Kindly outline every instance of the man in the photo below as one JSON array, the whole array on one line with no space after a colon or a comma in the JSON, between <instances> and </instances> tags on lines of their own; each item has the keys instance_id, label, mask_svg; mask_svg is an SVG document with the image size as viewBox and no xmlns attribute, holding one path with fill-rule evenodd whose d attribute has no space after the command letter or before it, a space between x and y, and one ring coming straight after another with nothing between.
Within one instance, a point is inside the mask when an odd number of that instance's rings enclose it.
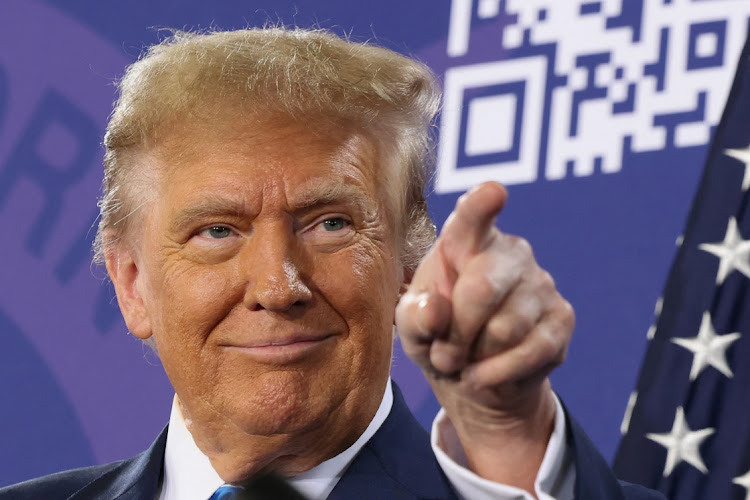
<instances>
[{"instance_id":1,"label":"man","mask_svg":"<svg viewBox=\"0 0 750 500\"><path fill-rule=\"evenodd\" d=\"M209 498L222 483L238 485L268 470L288 478L312 498L532 498L656 498L637 486L618 484L575 423L566 419L546 375L563 360L575 320L570 305L559 295L550 276L537 265L525 240L498 232L493 223L507 196L499 184L484 184L461 198L436 242L424 199L429 133L440 97L433 77L423 65L383 49L344 41L324 31L272 29L176 35L156 46L127 70L105 137L105 174L96 257L107 265L128 330L154 347L176 392L169 428L145 454L128 461L51 476L0 491L0 498ZM433 451L389 379L394 325L406 352L423 370L443 408L433 431Z\"/></svg>"}]
</instances>

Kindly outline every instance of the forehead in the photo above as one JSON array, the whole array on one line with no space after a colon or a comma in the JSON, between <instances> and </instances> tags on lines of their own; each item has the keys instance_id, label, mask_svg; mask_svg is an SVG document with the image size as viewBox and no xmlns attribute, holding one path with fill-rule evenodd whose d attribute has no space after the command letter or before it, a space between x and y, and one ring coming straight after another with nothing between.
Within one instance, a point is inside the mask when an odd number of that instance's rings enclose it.
<instances>
[{"instance_id":1,"label":"forehead","mask_svg":"<svg viewBox=\"0 0 750 500\"><path fill-rule=\"evenodd\" d=\"M278 114L264 115L247 115L229 112L222 114L214 112L210 114L192 114L162 125L154 146L148 149L172 165L179 165L209 159L216 154L243 156L247 159L263 156L267 159L274 157L321 155L328 154L333 162L338 159L351 160L358 156L375 154L374 145L364 132L354 127L348 128L324 121L299 122Z\"/></svg>"},{"instance_id":2,"label":"forehead","mask_svg":"<svg viewBox=\"0 0 750 500\"><path fill-rule=\"evenodd\" d=\"M332 196L353 194L352 185L366 190L373 199L382 197L388 177L375 144L366 134L353 128L349 130L327 123L302 124L279 117L251 117L186 121L174 127L160 138L159 143L148 151L148 155L156 159L155 168L158 172L160 190L167 190L184 183L199 185L202 190L227 188L241 190L249 185L264 186L268 189L287 189L294 185L300 203L306 203L305 193L327 191Z\"/></svg>"}]
</instances>

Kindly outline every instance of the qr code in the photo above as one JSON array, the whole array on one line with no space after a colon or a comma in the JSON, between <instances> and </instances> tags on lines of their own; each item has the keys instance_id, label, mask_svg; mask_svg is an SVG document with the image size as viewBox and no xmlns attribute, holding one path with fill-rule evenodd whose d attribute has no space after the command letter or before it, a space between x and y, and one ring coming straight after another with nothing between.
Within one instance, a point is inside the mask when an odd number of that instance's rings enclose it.
<instances>
[{"instance_id":1,"label":"qr code","mask_svg":"<svg viewBox=\"0 0 750 500\"><path fill-rule=\"evenodd\" d=\"M452 0L448 42L436 188L439 192L460 191L489 178L512 184L619 172L628 153L705 145L720 118L748 29L750 2L733 0L612 0L588 1L528 0Z\"/></svg>"}]
</instances>

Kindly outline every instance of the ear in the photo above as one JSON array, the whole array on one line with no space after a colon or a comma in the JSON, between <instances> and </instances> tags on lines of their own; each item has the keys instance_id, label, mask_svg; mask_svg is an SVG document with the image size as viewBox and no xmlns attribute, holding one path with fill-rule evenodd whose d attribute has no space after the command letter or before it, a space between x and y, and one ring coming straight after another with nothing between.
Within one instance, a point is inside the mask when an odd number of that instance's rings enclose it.
<instances>
[{"instance_id":1,"label":"ear","mask_svg":"<svg viewBox=\"0 0 750 500\"><path fill-rule=\"evenodd\" d=\"M151 337L152 333L150 318L142 296L139 279L142 279L137 262L131 249L121 240L113 244L106 254L105 259L106 268L114 286L120 311L124 318L129 331L139 338L145 340Z\"/></svg>"},{"instance_id":2,"label":"ear","mask_svg":"<svg viewBox=\"0 0 750 500\"><path fill-rule=\"evenodd\" d=\"M405 293L412 281L416 272L416 267L412 268L406 265L403 265L402 270L402 292Z\"/></svg>"},{"instance_id":3,"label":"ear","mask_svg":"<svg viewBox=\"0 0 750 500\"><path fill-rule=\"evenodd\" d=\"M407 292L414 275L414 271L404 268L403 275L403 280L400 286L399 291L399 297Z\"/></svg>"}]
</instances>

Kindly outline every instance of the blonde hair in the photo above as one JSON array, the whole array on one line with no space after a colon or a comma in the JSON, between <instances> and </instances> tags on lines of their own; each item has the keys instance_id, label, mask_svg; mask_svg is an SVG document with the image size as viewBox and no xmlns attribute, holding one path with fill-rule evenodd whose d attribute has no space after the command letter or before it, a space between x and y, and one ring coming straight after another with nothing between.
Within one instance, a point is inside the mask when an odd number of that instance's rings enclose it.
<instances>
[{"instance_id":1,"label":"blonde hair","mask_svg":"<svg viewBox=\"0 0 750 500\"><path fill-rule=\"evenodd\" d=\"M396 217L403 217L403 245L401 256L405 269L413 271L435 239L435 230L426 208L424 193L429 176L431 161L431 128L439 103L439 90L433 75L425 65L381 47L344 40L326 30L274 27L270 28L204 33L177 32L148 50L137 62L128 67L119 84L119 96L108 124L105 136L104 176L98 232L94 245L96 261L101 262L111 243L124 235L131 214L137 210L137 187L133 179L135 153L149 150L168 129L196 109L224 102L242 110L260 110L264 113L280 113L300 123L313 119L338 126L354 126L367 132L384 159L395 167L383 172L397 172Z\"/></svg>"}]
</instances>

